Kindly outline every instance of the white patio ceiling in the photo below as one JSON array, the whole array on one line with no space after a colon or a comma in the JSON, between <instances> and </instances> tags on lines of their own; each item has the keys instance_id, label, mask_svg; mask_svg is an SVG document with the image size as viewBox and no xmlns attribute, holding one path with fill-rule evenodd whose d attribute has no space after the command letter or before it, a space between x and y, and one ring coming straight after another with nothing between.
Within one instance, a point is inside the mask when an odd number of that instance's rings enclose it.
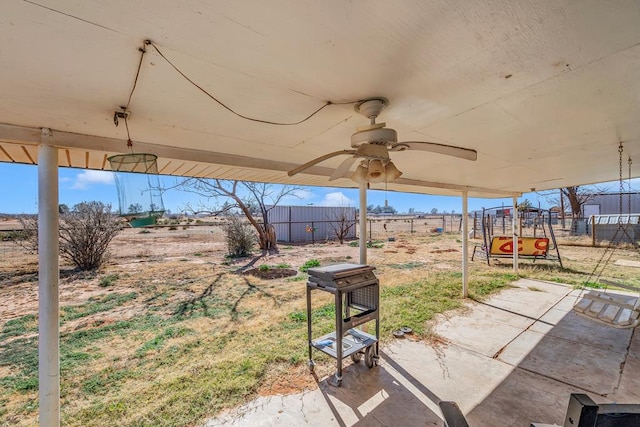
<instances>
[{"instance_id":1,"label":"white patio ceiling","mask_svg":"<svg viewBox=\"0 0 640 427\"><path fill-rule=\"evenodd\" d=\"M431 194L457 194L468 189L470 196L496 196L618 179L618 141L624 142L625 155L636 159L631 175L640 177L640 1L625 1L476 1L462 0L422 1L236 1L230 2L137 0L4 0L0 20L0 162L36 163L41 127L53 129L52 143L60 148L60 166L109 170L105 156L127 151L125 126L114 127L113 112L128 101L144 40L150 38L169 59L195 82L239 113L266 121L299 121L328 101L339 103L380 96L391 101L379 120L398 131L399 140L422 140L453 144L478 150L476 163L423 152L395 152L391 157L404 175L388 189ZM351 134L369 121L353 111L353 104L329 106L307 121L297 126L277 126L247 121L230 113L192 86L149 45L131 104L129 125L135 150L158 154L162 174L318 185L356 186L347 178L330 183L327 177L344 158L336 157L290 179L285 171L322 154L348 148Z\"/></svg>"}]
</instances>

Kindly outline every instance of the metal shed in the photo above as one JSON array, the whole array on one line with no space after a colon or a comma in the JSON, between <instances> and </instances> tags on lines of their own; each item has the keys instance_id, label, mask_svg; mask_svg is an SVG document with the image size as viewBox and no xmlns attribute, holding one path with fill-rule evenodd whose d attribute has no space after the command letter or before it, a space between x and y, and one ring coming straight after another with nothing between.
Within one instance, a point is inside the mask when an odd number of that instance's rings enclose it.
<instances>
[{"instance_id":1,"label":"metal shed","mask_svg":"<svg viewBox=\"0 0 640 427\"><path fill-rule=\"evenodd\" d=\"M302 206L277 206L269 211L269 220L275 227L278 241L282 242L297 243L331 240L337 239L334 228L340 228L340 223L343 218L349 224L354 224L349 228L346 239L356 239L356 231L357 213L355 207Z\"/></svg>"},{"instance_id":2,"label":"metal shed","mask_svg":"<svg viewBox=\"0 0 640 427\"><path fill-rule=\"evenodd\" d=\"M583 217L588 218L592 215L610 215L636 213L640 213L640 192L627 192L625 193L607 193L595 194L583 207ZM622 211L620 211L620 196L622 196Z\"/></svg>"}]
</instances>

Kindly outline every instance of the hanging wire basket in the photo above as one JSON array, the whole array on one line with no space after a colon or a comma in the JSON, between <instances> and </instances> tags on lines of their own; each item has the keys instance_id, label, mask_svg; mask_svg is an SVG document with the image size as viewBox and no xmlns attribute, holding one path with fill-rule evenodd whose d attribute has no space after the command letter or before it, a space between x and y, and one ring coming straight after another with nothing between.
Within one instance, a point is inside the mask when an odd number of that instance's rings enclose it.
<instances>
[{"instance_id":1,"label":"hanging wire basket","mask_svg":"<svg viewBox=\"0 0 640 427\"><path fill-rule=\"evenodd\" d=\"M111 170L115 172L126 172L139 173L158 174L157 161L157 155L146 153L131 153L129 154L125 154L115 155L108 158L111 166Z\"/></svg>"},{"instance_id":2,"label":"hanging wire basket","mask_svg":"<svg viewBox=\"0 0 640 427\"><path fill-rule=\"evenodd\" d=\"M162 193L159 180L157 162L157 155L145 153L132 153L110 156L108 160L115 175L115 180L118 194L119 210L119 215L127 220L132 227L140 227L154 225L159 217L163 215L165 210L162 198Z\"/></svg>"}]
</instances>

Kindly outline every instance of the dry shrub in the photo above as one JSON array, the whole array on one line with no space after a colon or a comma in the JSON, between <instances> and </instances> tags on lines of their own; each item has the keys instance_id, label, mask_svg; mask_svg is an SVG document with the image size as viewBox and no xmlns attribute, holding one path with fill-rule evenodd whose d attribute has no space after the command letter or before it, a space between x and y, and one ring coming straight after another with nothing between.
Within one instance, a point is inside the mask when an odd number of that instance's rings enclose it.
<instances>
[{"instance_id":1,"label":"dry shrub","mask_svg":"<svg viewBox=\"0 0 640 427\"><path fill-rule=\"evenodd\" d=\"M226 224L224 228L228 249L229 255L233 257L242 257L250 254L256 242L255 230L244 220L237 216L229 216Z\"/></svg>"},{"instance_id":2,"label":"dry shrub","mask_svg":"<svg viewBox=\"0 0 640 427\"><path fill-rule=\"evenodd\" d=\"M90 202L83 202L76 205L71 210L60 215L59 227L60 253L61 257L69 261L82 271L98 269L105 261L108 254L107 250L110 242L122 228L119 219L111 213L111 206L101 202L94 201ZM20 220L27 236L25 240L16 243L33 252L37 252L38 246L38 223L36 217L21 217Z\"/></svg>"},{"instance_id":3,"label":"dry shrub","mask_svg":"<svg viewBox=\"0 0 640 427\"><path fill-rule=\"evenodd\" d=\"M92 270L100 267L107 257L108 246L111 241L121 229L121 225L117 217L111 214L111 206L98 202L83 202L74 206L69 213L61 216L60 231L60 253L63 258L71 262L80 270Z\"/></svg>"}]
</instances>

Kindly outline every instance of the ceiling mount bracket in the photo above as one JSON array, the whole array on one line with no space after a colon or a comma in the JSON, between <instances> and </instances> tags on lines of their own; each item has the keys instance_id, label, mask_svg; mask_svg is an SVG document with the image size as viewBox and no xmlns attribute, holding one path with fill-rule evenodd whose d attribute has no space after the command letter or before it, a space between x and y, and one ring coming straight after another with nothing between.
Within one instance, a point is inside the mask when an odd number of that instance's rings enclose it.
<instances>
[{"instance_id":1,"label":"ceiling mount bracket","mask_svg":"<svg viewBox=\"0 0 640 427\"><path fill-rule=\"evenodd\" d=\"M119 119L122 119L126 121L129 117L131 113L126 107L120 107L119 109L115 110L113 118L114 123L116 127L117 127L119 123Z\"/></svg>"},{"instance_id":2,"label":"ceiling mount bracket","mask_svg":"<svg viewBox=\"0 0 640 427\"><path fill-rule=\"evenodd\" d=\"M358 113L370 119L371 119L373 125L375 122L375 118L388 106L389 102L386 98L379 97L365 99L359 102L354 106L354 110Z\"/></svg>"}]
</instances>

